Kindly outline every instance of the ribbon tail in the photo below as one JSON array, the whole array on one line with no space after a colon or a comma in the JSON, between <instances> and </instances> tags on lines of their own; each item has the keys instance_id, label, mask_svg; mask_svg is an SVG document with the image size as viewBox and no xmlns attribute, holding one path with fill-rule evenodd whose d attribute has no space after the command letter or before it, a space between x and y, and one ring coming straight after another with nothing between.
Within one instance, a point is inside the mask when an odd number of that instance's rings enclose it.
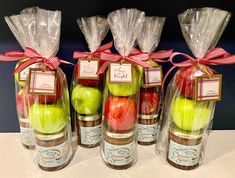
<instances>
[{"instance_id":1,"label":"ribbon tail","mask_svg":"<svg viewBox=\"0 0 235 178\"><path fill-rule=\"evenodd\" d=\"M167 72L163 79L162 86L162 90L164 90L164 87L166 79L169 75L176 67L177 66L172 66Z\"/></svg>"},{"instance_id":2,"label":"ribbon tail","mask_svg":"<svg viewBox=\"0 0 235 178\"><path fill-rule=\"evenodd\" d=\"M122 57L119 55L106 52L101 52L100 55L100 59L104 61L110 61L114 62L120 60Z\"/></svg>"},{"instance_id":3,"label":"ribbon tail","mask_svg":"<svg viewBox=\"0 0 235 178\"><path fill-rule=\"evenodd\" d=\"M18 61L24 58L22 57L12 57L10 56L0 55L0 61L3 62L9 62Z\"/></svg>"},{"instance_id":4,"label":"ribbon tail","mask_svg":"<svg viewBox=\"0 0 235 178\"><path fill-rule=\"evenodd\" d=\"M17 73L21 72L21 71L32 64L39 62L37 58L31 58L31 59L26 61L22 63L15 69L14 74Z\"/></svg>"},{"instance_id":5,"label":"ribbon tail","mask_svg":"<svg viewBox=\"0 0 235 178\"><path fill-rule=\"evenodd\" d=\"M75 66L73 63L67 61L61 60L59 61L63 64L69 64Z\"/></svg>"},{"instance_id":6,"label":"ribbon tail","mask_svg":"<svg viewBox=\"0 0 235 178\"><path fill-rule=\"evenodd\" d=\"M150 57L151 59L157 62L167 62L170 60L162 60L165 59L169 58L172 54L173 53L173 49L169 50L164 50L156 52L151 54Z\"/></svg>"},{"instance_id":7,"label":"ribbon tail","mask_svg":"<svg viewBox=\"0 0 235 178\"><path fill-rule=\"evenodd\" d=\"M113 44L113 41L110 41L110 42L106 44L99 47L95 52L96 53L101 53L99 52L104 51L108 49L112 48Z\"/></svg>"},{"instance_id":8,"label":"ribbon tail","mask_svg":"<svg viewBox=\"0 0 235 178\"><path fill-rule=\"evenodd\" d=\"M73 55L73 59L86 58L91 54L88 52L86 52L74 51Z\"/></svg>"},{"instance_id":9,"label":"ribbon tail","mask_svg":"<svg viewBox=\"0 0 235 178\"><path fill-rule=\"evenodd\" d=\"M126 58L127 60L138 65L142 65L140 66L147 68L152 68L152 66L145 62L140 60L138 60L131 58Z\"/></svg>"},{"instance_id":10,"label":"ribbon tail","mask_svg":"<svg viewBox=\"0 0 235 178\"><path fill-rule=\"evenodd\" d=\"M109 62L107 62L107 61L103 63L97 72L98 75L103 74L106 70L108 66Z\"/></svg>"},{"instance_id":11,"label":"ribbon tail","mask_svg":"<svg viewBox=\"0 0 235 178\"><path fill-rule=\"evenodd\" d=\"M205 57L203 58L207 59L211 59L220 57L224 56L223 57L229 56L230 54L222 48L215 48L213 49L207 53Z\"/></svg>"}]
</instances>

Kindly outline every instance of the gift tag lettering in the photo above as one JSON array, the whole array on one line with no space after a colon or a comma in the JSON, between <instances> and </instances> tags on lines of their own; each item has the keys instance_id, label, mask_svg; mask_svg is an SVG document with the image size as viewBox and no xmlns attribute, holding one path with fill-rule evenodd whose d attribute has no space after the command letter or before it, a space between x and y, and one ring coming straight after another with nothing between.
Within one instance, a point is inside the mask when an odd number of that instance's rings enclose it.
<instances>
[{"instance_id":1,"label":"gift tag lettering","mask_svg":"<svg viewBox=\"0 0 235 178\"><path fill-rule=\"evenodd\" d=\"M78 77L81 79L98 79L97 70L98 72L99 65L99 61L97 60L92 60L80 59L79 62L79 70Z\"/></svg>"},{"instance_id":2,"label":"gift tag lettering","mask_svg":"<svg viewBox=\"0 0 235 178\"><path fill-rule=\"evenodd\" d=\"M162 68L160 67L156 67L154 68L145 68L144 71L144 82L145 86L161 86L162 84Z\"/></svg>"},{"instance_id":3,"label":"gift tag lettering","mask_svg":"<svg viewBox=\"0 0 235 178\"><path fill-rule=\"evenodd\" d=\"M30 69L29 75L29 93L36 94L42 94L55 95L56 93L56 75L56 71L51 71L47 70L43 71L42 69Z\"/></svg>"},{"instance_id":4,"label":"gift tag lettering","mask_svg":"<svg viewBox=\"0 0 235 178\"><path fill-rule=\"evenodd\" d=\"M196 94L195 92L196 100L199 101L206 101L213 100L217 101L221 100L221 96L222 80L222 75L214 75L210 77L198 77L196 80Z\"/></svg>"},{"instance_id":5,"label":"gift tag lettering","mask_svg":"<svg viewBox=\"0 0 235 178\"><path fill-rule=\"evenodd\" d=\"M110 83L132 83L132 65L128 63L111 63L110 66Z\"/></svg>"},{"instance_id":6,"label":"gift tag lettering","mask_svg":"<svg viewBox=\"0 0 235 178\"><path fill-rule=\"evenodd\" d=\"M26 80L29 73L29 69L32 68L36 68L37 66L36 62L35 64L33 64L27 67L20 72L19 73L18 78L19 76L19 81L25 81Z\"/></svg>"}]
</instances>

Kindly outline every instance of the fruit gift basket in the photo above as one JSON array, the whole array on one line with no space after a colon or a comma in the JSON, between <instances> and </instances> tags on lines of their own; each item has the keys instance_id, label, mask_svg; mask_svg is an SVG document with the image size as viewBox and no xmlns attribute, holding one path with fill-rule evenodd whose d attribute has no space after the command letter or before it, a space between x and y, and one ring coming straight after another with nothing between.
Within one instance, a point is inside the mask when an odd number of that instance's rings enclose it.
<instances>
[{"instance_id":1,"label":"fruit gift basket","mask_svg":"<svg viewBox=\"0 0 235 178\"><path fill-rule=\"evenodd\" d=\"M216 45L230 19L231 14L229 12L214 8L202 8L198 9L189 9L178 15L179 21L183 35L187 43L195 58L183 53L173 53L170 58L170 60L174 66L166 75L167 76L173 69L177 67L179 68L168 85L162 114L162 125L159 143L156 146L156 151L164 156L171 165L180 169L187 170L195 169L197 167L204 161L204 155L206 143L212 124L216 102L221 99L221 94L222 76L208 66L209 65L229 64L229 54L221 48L215 48ZM178 55L187 60L181 61L174 61L174 58Z\"/></svg>"},{"instance_id":2,"label":"fruit gift basket","mask_svg":"<svg viewBox=\"0 0 235 178\"><path fill-rule=\"evenodd\" d=\"M161 34L165 21L165 17L150 17L146 16L142 29L137 39L138 44L142 52L149 54L149 58L147 61L148 64L152 66L152 68L145 68L139 67L141 72L142 78L141 82L140 95L139 109L137 131L137 139L139 144L144 145L150 145L156 143L157 139L157 135L159 126L159 115L162 93L161 94L162 77L163 79L162 72L162 67L156 62L167 62L163 59L169 58L172 53L172 50L165 50L153 52L157 47L160 41Z\"/></svg>"},{"instance_id":3,"label":"fruit gift basket","mask_svg":"<svg viewBox=\"0 0 235 178\"><path fill-rule=\"evenodd\" d=\"M104 62L100 61L99 56L100 52L109 50L112 46L112 42L102 46L100 46L102 41L106 35L109 29L108 23L106 18L96 16L86 18L84 17L78 19L78 24L86 39L90 52L86 52L74 51L74 58L78 61L75 67L74 72L73 79L71 87L71 97L73 108L74 108L73 113L74 120L76 121L78 140L78 144L84 147L89 147L89 148L98 146L100 144L102 123L102 101L103 79L103 74L97 74L99 68Z\"/></svg>"},{"instance_id":4,"label":"fruit gift basket","mask_svg":"<svg viewBox=\"0 0 235 178\"><path fill-rule=\"evenodd\" d=\"M107 18L113 37L115 47L119 54L103 52L100 55L101 60L105 60L109 61L108 69L106 75L103 104L103 117L104 115L103 127L102 142L101 146L103 161L110 167L116 169L126 169L135 163L137 159L136 136L136 125L138 109L138 105L140 82L140 72L137 64L148 66L146 63L141 60L143 54L130 54L140 30L141 30L144 19L144 12L134 9L126 9L124 8L110 13Z\"/></svg>"},{"instance_id":5,"label":"fruit gift basket","mask_svg":"<svg viewBox=\"0 0 235 178\"><path fill-rule=\"evenodd\" d=\"M18 41L25 50L24 52L13 51L8 53L9 56L14 56L18 58L27 58L19 63L15 70L16 75L18 75L28 67L34 64L37 64L32 68L30 67L24 82L18 81L18 82L22 89L17 93L17 98L23 98L24 115L27 119L34 130L34 136L36 145L37 161L40 168L47 171L54 171L60 169L68 164L72 156L71 137L71 127L70 120L69 99L68 90L66 77L62 70L58 67L60 63L68 63L55 56L59 48L61 17L61 11L50 11L36 7L30 8L24 9L20 14L11 16L5 18L14 35ZM20 113L20 109L18 107L18 113Z\"/></svg>"}]
</instances>

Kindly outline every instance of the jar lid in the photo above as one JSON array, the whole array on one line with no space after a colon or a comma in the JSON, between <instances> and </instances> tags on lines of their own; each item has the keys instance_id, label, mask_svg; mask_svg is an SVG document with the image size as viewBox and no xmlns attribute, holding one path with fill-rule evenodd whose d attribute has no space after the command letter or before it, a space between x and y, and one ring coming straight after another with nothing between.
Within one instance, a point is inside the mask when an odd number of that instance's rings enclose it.
<instances>
[{"instance_id":1,"label":"jar lid","mask_svg":"<svg viewBox=\"0 0 235 178\"><path fill-rule=\"evenodd\" d=\"M203 131L204 130L190 131L186 131L179 128L175 126L174 125L170 132L174 135L182 138L189 139L198 139L202 137Z\"/></svg>"},{"instance_id":2,"label":"jar lid","mask_svg":"<svg viewBox=\"0 0 235 178\"><path fill-rule=\"evenodd\" d=\"M78 115L77 119L84 121L94 121L100 119L101 119L101 114L95 113L97 114L83 115Z\"/></svg>"},{"instance_id":3,"label":"jar lid","mask_svg":"<svg viewBox=\"0 0 235 178\"><path fill-rule=\"evenodd\" d=\"M49 141L59 139L64 137L65 136L67 132L66 132L64 128L62 131L52 134L44 134L37 131L35 131L35 135L36 139L44 141Z\"/></svg>"}]
</instances>

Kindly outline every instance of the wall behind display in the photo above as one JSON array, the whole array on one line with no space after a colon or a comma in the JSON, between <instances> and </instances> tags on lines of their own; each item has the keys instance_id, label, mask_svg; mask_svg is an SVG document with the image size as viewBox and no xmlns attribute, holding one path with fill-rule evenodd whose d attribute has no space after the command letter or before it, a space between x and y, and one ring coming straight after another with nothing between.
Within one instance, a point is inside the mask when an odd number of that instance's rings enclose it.
<instances>
[{"instance_id":1,"label":"wall behind display","mask_svg":"<svg viewBox=\"0 0 235 178\"><path fill-rule=\"evenodd\" d=\"M77 25L76 20L78 17L100 15L106 16L111 11L124 7L130 8L133 7L137 8L146 12L146 15L153 16L166 16L167 18L163 31L161 41L158 49L166 49L173 48L177 51L190 53L181 33L177 18L177 14L189 8L196 7L203 7L207 6L220 8L229 11L233 13L235 8L235 2L227 0L160 0L162 1L156 0L119 0L115 1L107 0L88 0L84 1L80 0L61 0L57 1L29 0L9 0L0 2L0 53L8 50L17 49L21 49L5 22L3 16L14 14L27 7L34 6L54 10L58 9L62 11L62 20L61 41L60 50L57 56L69 61L73 61L72 56L73 50L87 50L87 47L84 38ZM9 131L19 131L15 106L14 79L12 74L15 64L13 63L0 63L0 132ZM235 129L235 65L231 66L222 66L214 67L218 72L223 74L223 86L222 101L217 104L213 129ZM218 45L231 53L235 53L235 17L232 17L230 22L223 35ZM64 66L63 64L62 68L65 72L69 80L70 80L73 68L72 66ZM109 33L104 42L108 42L111 38L111 34ZM170 66L168 65L163 67L165 72Z\"/></svg>"}]
</instances>

